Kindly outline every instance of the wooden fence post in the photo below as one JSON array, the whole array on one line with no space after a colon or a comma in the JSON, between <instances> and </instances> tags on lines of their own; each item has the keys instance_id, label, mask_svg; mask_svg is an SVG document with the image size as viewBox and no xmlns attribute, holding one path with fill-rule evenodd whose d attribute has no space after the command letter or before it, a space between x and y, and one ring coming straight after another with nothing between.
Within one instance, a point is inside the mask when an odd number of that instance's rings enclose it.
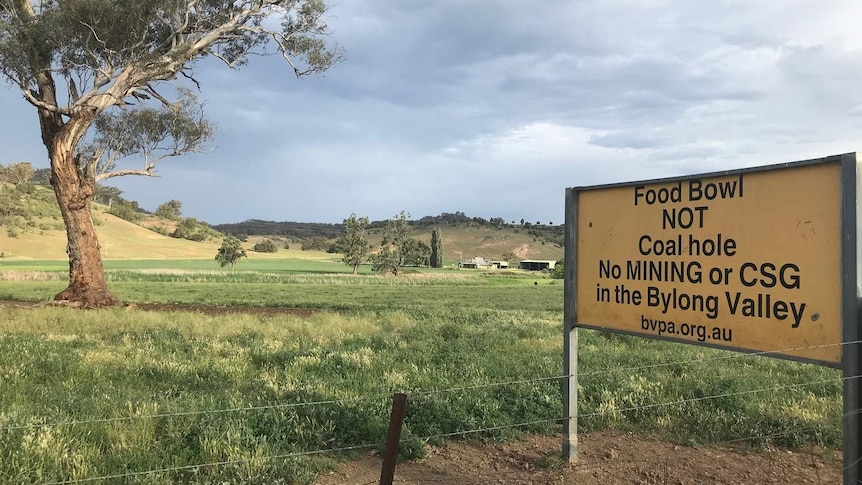
<instances>
[{"instance_id":1,"label":"wooden fence post","mask_svg":"<svg viewBox=\"0 0 862 485\"><path fill-rule=\"evenodd\" d=\"M379 485L392 485L393 481L399 446L400 438L406 406L407 396L402 393L397 393L393 395L393 401L386 442Z\"/></svg>"}]
</instances>

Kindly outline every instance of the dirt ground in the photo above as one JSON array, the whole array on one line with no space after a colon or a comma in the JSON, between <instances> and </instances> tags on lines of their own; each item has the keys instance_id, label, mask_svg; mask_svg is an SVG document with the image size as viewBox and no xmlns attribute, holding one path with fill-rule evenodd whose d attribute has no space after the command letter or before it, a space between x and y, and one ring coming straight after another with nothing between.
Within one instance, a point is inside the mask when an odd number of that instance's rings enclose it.
<instances>
[{"instance_id":1,"label":"dirt ground","mask_svg":"<svg viewBox=\"0 0 862 485\"><path fill-rule=\"evenodd\" d=\"M770 484L774 483L813 484L841 484L841 452L794 452L773 449L754 452L737 449L709 447L693 448L616 433L598 432L581 436L579 441L579 460L569 466L560 459L560 441L557 437L533 436L519 442L481 445L455 442L443 447L430 447L426 457L420 460L398 464L394 483L407 484L447 483L452 484L513 484L517 485L560 484L596 485L617 484ZM345 463L337 470L319 478L314 485L378 484L382 459L373 453L360 460Z\"/></svg>"}]
</instances>

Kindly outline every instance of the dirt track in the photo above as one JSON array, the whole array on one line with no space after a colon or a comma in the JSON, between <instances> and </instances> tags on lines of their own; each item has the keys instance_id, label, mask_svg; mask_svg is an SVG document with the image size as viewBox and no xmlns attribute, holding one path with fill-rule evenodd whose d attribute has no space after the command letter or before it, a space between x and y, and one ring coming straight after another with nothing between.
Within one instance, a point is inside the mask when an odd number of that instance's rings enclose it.
<instances>
[{"instance_id":1,"label":"dirt track","mask_svg":"<svg viewBox=\"0 0 862 485\"><path fill-rule=\"evenodd\" d=\"M590 485L625 484L757 484L786 483L833 484L841 482L841 452L808 453L771 450L752 452L717 447L697 448L674 445L663 441L636 438L626 434L599 432L580 437L580 460L573 465L564 465L560 459L560 442L558 437L535 436L513 443L478 445L456 442L441 448L431 447L427 456L421 460L399 464L395 473L395 483L410 484L446 483L459 484L567 484ZM376 484L380 477L381 457L370 455L360 460L346 463L336 471L317 480L314 485Z\"/></svg>"}]
</instances>

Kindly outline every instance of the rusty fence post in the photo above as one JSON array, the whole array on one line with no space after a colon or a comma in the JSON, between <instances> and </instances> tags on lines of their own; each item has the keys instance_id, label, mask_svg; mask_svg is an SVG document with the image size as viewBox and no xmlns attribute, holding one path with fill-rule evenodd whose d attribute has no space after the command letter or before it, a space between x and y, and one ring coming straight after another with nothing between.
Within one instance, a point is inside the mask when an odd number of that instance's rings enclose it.
<instances>
[{"instance_id":1,"label":"rusty fence post","mask_svg":"<svg viewBox=\"0 0 862 485\"><path fill-rule=\"evenodd\" d=\"M392 485L393 481L397 458L401 432L405 413L407 397L405 393L397 393L393 395L392 404L392 408L390 418L379 484L382 485Z\"/></svg>"}]
</instances>

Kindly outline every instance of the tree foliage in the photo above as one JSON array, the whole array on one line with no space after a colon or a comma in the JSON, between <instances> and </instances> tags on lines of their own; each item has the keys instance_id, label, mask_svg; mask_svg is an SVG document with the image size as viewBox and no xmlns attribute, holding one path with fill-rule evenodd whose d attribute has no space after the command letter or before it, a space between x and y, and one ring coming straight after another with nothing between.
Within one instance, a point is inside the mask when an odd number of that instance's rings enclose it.
<instances>
[{"instance_id":1,"label":"tree foliage","mask_svg":"<svg viewBox=\"0 0 862 485\"><path fill-rule=\"evenodd\" d=\"M252 250L256 252L269 253L273 253L277 252L278 248L276 244L273 240L269 239L265 239L254 244Z\"/></svg>"},{"instance_id":2,"label":"tree foliage","mask_svg":"<svg viewBox=\"0 0 862 485\"><path fill-rule=\"evenodd\" d=\"M561 259L556 261L554 269L551 272L551 277L555 279L563 279L565 276L565 259Z\"/></svg>"},{"instance_id":3,"label":"tree foliage","mask_svg":"<svg viewBox=\"0 0 862 485\"><path fill-rule=\"evenodd\" d=\"M94 135L92 141L83 147L83 156L96 160L95 177L97 181L109 178L126 175L154 175L157 162L169 157L175 157L188 153L202 151L205 145L214 135L214 127L203 117L203 109L191 91L181 87L178 100L155 108L143 107L136 109L106 111L96 118L93 123ZM117 170L117 161L139 154L143 160L142 169Z\"/></svg>"},{"instance_id":4,"label":"tree foliage","mask_svg":"<svg viewBox=\"0 0 862 485\"><path fill-rule=\"evenodd\" d=\"M353 267L353 274L357 274L359 266L367 260L370 253L370 246L366 232L369 221L367 217L358 217L353 213L343 221L344 230L335 243L338 252L342 253L342 262L347 265Z\"/></svg>"},{"instance_id":5,"label":"tree foliage","mask_svg":"<svg viewBox=\"0 0 862 485\"><path fill-rule=\"evenodd\" d=\"M134 223L138 223L141 219L141 213L139 212L138 203L133 201L122 200L117 203L112 205L108 210L108 213L125 220Z\"/></svg>"},{"instance_id":6,"label":"tree foliage","mask_svg":"<svg viewBox=\"0 0 862 485\"><path fill-rule=\"evenodd\" d=\"M331 245L327 239L327 238L321 236L317 236L303 241L301 245L301 250L304 251L312 250L323 251L327 251Z\"/></svg>"},{"instance_id":7,"label":"tree foliage","mask_svg":"<svg viewBox=\"0 0 862 485\"><path fill-rule=\"evenodd\" d=\"M0 165L0 182L5 182L17 185L24 183L29 182L34 173L32 165L28 162L11 163L7 166Z\"/></svg>"},{"instance_id":8,"label":"tree foliage","mask_svg":"<svg viewBox=\"0 0 862 485\"><path fill-rule=\"evenodd\" d=\"M411 238L410 238L403 241L399 249L399 252L401 256L401 265L408 266L429 266L430 264L431 247L426 242Z\"/></svg>"},{"instance_id":9,"label":"tree foliage","mask_svg":"<svg viewBox=\"0 0 862 485\"><path fill-rule=\"evenodd\" d=\"M193 217L188 217L181 220L177 225L175 229L170 235L175 238L180 238L198 242L203 241L212 236L218 236L218 233L204 222L200 221Z\"/></svg>"},{"instance_id":10,"label":"tree foliage","mask_svg":"<svg viewBox=\"0 0 862 485\"><path fill-rule=\"evenodd\" d=\"M156 208L155 215L162 218L172 220L180 220L181 216L182 202L173 199L160 205Z\"/></svg>"},{"instance_id":11,"label":"tree foliage","mask_svg":"<svg viewBox=\"0 0 862 485\"><path fill-rule=\"evenodd\" d=\"M221 232L236 235L262 235L267 236L278 235L292 238L296 240L309 239L313 237L321 237L325 239L333 239L338 237L343 230L342 224L295 222L283 221L285 222L266 221L252 219L237 223L221 224L212 226Z\"/></svg>"},{"instance_id":12,"label":"tree foliage","mask_svg":"<svg viewBox=\"0 0 862 485\"><path fill-rule=\"evenodd\" d=\"M396 273L399 266L397 255L388 247L384 247L376 254L371 257L372 267L372 271L383 273Z\"/></svg>"},{"instance_id":13,"label":"tree foliage","mask_svg":"<svg viewBox=\"0 0 862 485\"><path fill-rule=\"evenodd\" d=\"M120 200L122 195L122 191L116 187L97 184L94 194L94 200L105 205L112 207L114 201Z\"/></svg>"},{"instance_id":14,"label":"tree foliage","mask_svg":"<svg viewBox=\"0 0 862 485\"><path fill-rule=\"evenodd\" d=\"M245 250L242 247L241 241L233 236L228 236L224 238L221 246L216 254L215 259L220 265L222 267L228 266L232 271L234 266L240 258L247 257Z\"/></svg>"},{"instance_id":15,"label":"tree foliage","mask_svg":"<svg viewBox=\"0 0 862 485\"><path fill-rule=\"evenodd\" d=\"M381 246L393 246L398 268L404 264L404 255L402 249L403 242L408 239L411 232L411 228L409 224L409 214L402 210L399 214L388 220L384 230Z\"/></svg>"},{"instance_id":16,"label":"tree foliage","mask_svg":"<svg viewBox=\"0 0 862 485\"><path fill-rule=\"evenodd\" d=\"M432 231L431 235L430 260L430 266L436 268L443 268L443 259L444 253L443 251L441 229L435 227Z\"/></svg>"}]
</instances>

